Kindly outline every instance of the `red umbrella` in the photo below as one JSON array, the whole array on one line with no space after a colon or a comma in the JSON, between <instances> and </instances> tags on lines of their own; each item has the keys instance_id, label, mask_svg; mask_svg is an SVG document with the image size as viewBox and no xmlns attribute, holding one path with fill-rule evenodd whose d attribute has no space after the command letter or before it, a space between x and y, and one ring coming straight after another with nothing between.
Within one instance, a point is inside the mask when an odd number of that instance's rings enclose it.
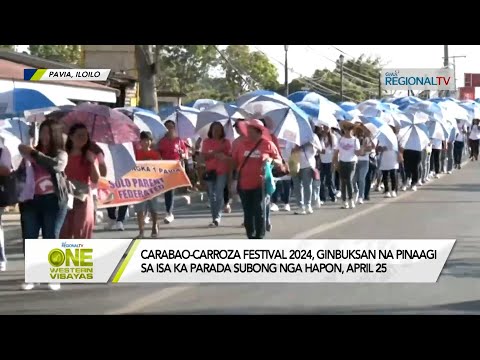
<instances>
[{"instance_id":1,"label":"red umbrella","mask_svg":"<svg viewBox=\"0 0 480 360\"><path fill-rule=\"evenodd\" d=\"M109 144L120 144L130 142L135 142L139 141L140 130L128 116L117 110L108 107L108 106L85 103L76 107L62 119L66 125L67 129L77 123L83 123L89 130L91 141Z\"/></svg>"}]
</instances>

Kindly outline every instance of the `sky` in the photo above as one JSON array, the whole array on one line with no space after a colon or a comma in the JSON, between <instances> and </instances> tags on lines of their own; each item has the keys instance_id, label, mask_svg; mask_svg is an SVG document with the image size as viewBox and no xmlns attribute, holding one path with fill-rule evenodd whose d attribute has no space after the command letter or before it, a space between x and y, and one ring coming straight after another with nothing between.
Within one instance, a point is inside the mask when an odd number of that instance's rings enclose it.
<instances>
[{"instance_id":1,"label":"sky","mask_svg":"<svg viewBox=\"0 0 480 360\"><path fill-rule=\"evenodd\" d=\"M358 57L363 54L367 56L379 56L386 68L438 68L443 67L444 45L289 45L288 54L289 78L293 79L301 75L311 76L316 69L328 68L333 69L335 65L334 61L343 53L345 60ZM457 86L461 87L464 83L464 73L480 73L480 45L449 45L449 57L456 56L466 56L466 58L459 58L455 59ZM271 62L279 68L279 82L284 83L284 60L285 56L284 45L249 45L253 51L259 50L263 52L269 57ZM452 58L449 63L454 63Z\"/></svg>"},{"instance_id":2,"label":"sky","mask_svg":"<svg viewBox=\"0 0 480 360\"><path fill-rule=\"evenodd\" d=\"M438 68L443 67L444 45L288 45L289 80L302 76L311 76L316 69L328 68L333 69L335 65L335 60L343 53L346 59L356 58L363 54L367 56L380 56L386 68ZM464 73L480 73L480 45L449 45L449 56L467 56L463 58L455 58L456 68L457 87L461 87L464 83ZM284 83L284 60L285 56L284 45L249 45L253 52L259 50L266 54L272 63L276 65L279 71L279 82ZM24 51L28 50L28 45L18 45L17 51ZM452 58L449 63L454 63Z\"/></svg>"}]
</instances>

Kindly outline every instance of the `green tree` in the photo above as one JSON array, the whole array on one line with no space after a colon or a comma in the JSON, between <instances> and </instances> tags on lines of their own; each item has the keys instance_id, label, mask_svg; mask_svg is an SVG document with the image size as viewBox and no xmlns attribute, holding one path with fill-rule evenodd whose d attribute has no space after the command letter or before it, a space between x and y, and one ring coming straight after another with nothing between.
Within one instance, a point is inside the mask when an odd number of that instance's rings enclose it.
<instances>
[{"instance_id":1,"label":"green tree","mask_svg":"<svg viewBox=\"0 0 480 360\"><path fill-rule=\"evenodd\" d=\"M208 76L208 72L217 65L217 52L214 45L156 45L157 61L157 87L174 91L189 92L198 88L198 82Z\"/></svg>"},{"instance_id":2,"label":"green tree","mask_svg":"<svg viewBox=\"0 0 480 360\"><path fill-rule=\"evenodd\" d=\"M230 45L223 51L224 61L220 64L225 73L225 79L229 89L231 96L236 97L247 90L250 84L255 84L259 87L266 90L277 90L280 85L277 80L278 76L278 72L276 68L262 52L250 52L248 45Z\"/></svg>"},{"instance_id":3,"label":"green tree","mask_svg":"<svg viewBox=\"0 0 480 360\"><path fill-rule=\"evenodd\" d=\"M0 49L7 50L15 50L15 45L0 45Z\"/></svg>"},{"instance_id":4,"label":"green tree","mask_svg":"<svg viewBox=\"0 0 480 360\"><path fill-rule=\"evenodd\" d=\"M48 60L77 65L81 58L81 45L29 45L30 55L37 56Z\"/></svg>"},{"instance_id":5,"label":"green tree","mask_svg":"<svg viewBox=\"0 0 480 360\"><path fill-rule=\"evenodd\" d=\"M351 59L343 62L343 89L344 101L354 101L358 102L373 98L378 98L379 94L379 74L382 67L381 58L367 58L363 55L355 59ZM341 101L340 93L341 87L341 65L338 60L333 71L326 69L321 70L317 69L309 80L307 86L310 90L318 92L325 96L330 100L336 102ZM382 89L382 97L387 93Z\"/></svg>"}]
</instances>

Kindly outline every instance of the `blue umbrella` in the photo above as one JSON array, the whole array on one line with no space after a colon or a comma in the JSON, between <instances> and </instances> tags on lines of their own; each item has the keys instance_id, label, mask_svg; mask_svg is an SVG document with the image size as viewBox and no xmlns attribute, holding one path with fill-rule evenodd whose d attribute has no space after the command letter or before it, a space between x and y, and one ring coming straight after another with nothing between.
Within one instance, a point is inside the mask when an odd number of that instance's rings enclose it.
<instances>
[{"instance_id":1,"label":"blue umbrella","mask_svg":"<svg viewBox=\"0 0 480 360\"><path fill-rule=\"evenodd\" d=\"M177 132L179 137L183 139L194 138L196 137L196 128L197 118L200 111L196 109L190 107L184 106L177 106L174 112L170 116L165 119L165 121L174 121L176 125Z\"/></svg>"},{"instance_id":2,"label":"blue umbrella","mask_svg":"<svg viewBox=\"0 0 480 360\"><path fill-rule=\"evenodd\" d=\"M410 150L421 151L426 148L430 141L429 131L425 123L425 117L420 114L416 114L408 113L406 116L406 120L402 121L404 127L401 128L398 135L399 142L399 146L404 149Z\"/></svg>"},{"instance_id":3,"label":"blue umbrella","mask_svg":"<svg viewBox=\"0 0 480 360\"><path fill-rule=\"evenodd\" d=\"M354 102L350 102L346 101L348 102L342 102L338 104L344 111L348 112L356 109L357 108L357 104Z\"/></svg>"},{"instance_id":4,"label":"blue umbrella","mask_svg":"<svg viewBox=\"0 0 480 360\"><path fill-rule=\"evenodd\" d=\"M480 119L480 104L474 101L464 101L459 104L459 105L467 111L469 115L469 122L470 122L474 119Z\"/></svg>"},{"instance_id":5,"label":"blue umbrella","mask_svg":"<svg viewBox=\"0 0 480 360\"><path fill-rule=\"evenodd\" d=\"M295 104L286 98L276 93L269 91L257 91L241 96L237 101L237 105L251 114L255 117L264 119L267 126L271 132L279 138L300 145L309 143L314 139L314 134L310 123L309 116Z\"/></svg>"},{"instance_id":6,"label":"blue umbrella","mask_svg":"<svg viewBox=\"0 0 480 360\"><path fill-rule=\"evenodd\" d=\"M224 126L227 138L231 139L235 138L235 133L233 129L233 122L238 119L244 119L252 116L250 114L237 106L221 103L199 112L196 125L196 131L198 135L203 138L207 138L208 131L212 123L219 122Z\"/></svg>"},{"instance_id":7,"label":"blue umbrella","mask_svg":"<svg viewBox=\"0 0 480 360\"><path fill-rule=\"evenodd\" d=\"M406 97L397 98L391 102L394 103L392 104L398 105L400 110L402 110L406 108L410 105L414 104L421 101L421 99L417 97L412 96L408 96Z\"/></svg>"},{"instance_id":8,"label":"blue umbrella","mask_svg":"<svg viewBox=\"0 0 480 360\"><path fill-rule=\"evenodd\" d=\"M315 125L317 126L322 125L330 127L338 128L338 122L333 114L327 109L322 105L306 102L300 102L296 104L296 105L312 118Z\"/></svg>"},{"instance_id":9,"label":"blue umbrella","mask_svg":"<svg viewBox=\"0 0 480 360\"><path fill-rule=\"evenodd\" d=\"M421 112L427 114L431 120L436 120L440 121L443 120L445 113L444 109L438 104L427 100L423 100L425 101L420 101L410 105L406 107L403 111L406 113L410 113Z\"/></svg>"},{"instance_id":10,"label":"blue umbrella","mask_svg":"<svg viewBox=\"0 0 480 360\"><path fill-rule=\"evenodd\" d=\"M426 124L427 127L429 132L429 137L432 139L443 140L441 141L448 139L450 130L441 122L437 121L428 121Z\"/></svg>"},{"instance_id":11,"label":"blue umbrella","mask_svg":"<svg viewBox=\"0 0 480 360\"><path fill-rule=\"evenodd\" d=\"M164 106L159 109L159 113L158 113L161 118L164 119L168 117L175 112L175 110L176 106L172 105L166 105L168 106Z\"/></svg>"},{"instance_id":12,"label":"blue umbrella","mask_svg":"<svg viewBox=\"0 0 480 360\"><path fill-rule=\"evenodd\" d=\"M314 92L304 91L299 91L293 93L289 95L288 99L296 103L303 102L308 102L325 106L323 107L329 108L338 120L350 120L354 117L344 110L338 105L319 94Z\"/></svg>"},{"instance_id":13,"label":"blue umbrella","mask_svg":"<svg viewBox=\"0 0 480 360\"><path fill-rule=\"evenodd\" d=\"M23 145L24 144L29 145L30 143L31 135L30 137L31 131L31 125L22 118L14 117L11 118L0 120L0 131L8 133L19 139Z\"/></svg>"},{"instance_id":14,"label":"blue umbrella","mask_svg":"<svg viewBox=\"0 0 480 360\"><path fill-rule=\"evenodd\" d=\"M377 138L380 146L386 147L390 150L398 151L398 140L396 135L390 126L386 123L378 118L374 117L361 116L357 117L360 119L363 125L367 128L374 138Z\"/></svg>"},{"instance_id":15,"label":"blue umbrella","mask_svg":"<svg viewBox=\"0 0 480 360\"><path fill-rule=\"evenodd\" d=\"M167 130L160 117L155 113L149 110L144 109L136 107L125 107L115 109L118 110L133 118L134 123L139 127L140 131L147 131L151 133L154 139L155 143L165 136Z\"/></svg>"},{"instance_id":16,"label":"blue umbrella","mask_svg":"<svg viewBox=\"0 0 480 360\"><path fill-rule=\"evenodd\" d=\"M65 105L75 105L74 103L65 98L60 94L56 92L41 92L37 90L22 88L14 88L14 89L6 92L0 93L0 104L6 104L0 109L0 113L4 113L23 114L24 111L36 109L40 109L60 106Z\"/></svg>"},{"instance_id":17,"label":"blue umbrella","mask_svg":"<svg viewBox=\"0 0 480 360\"><path fill-rule=\"evenodd\" d=\"M191 102L187 104L184 105L190 107L191 107L201 111L213 106L219 103L219 101L211 99L198 99L196 100Z\"/></svg>"},{"instance_id":18,"label":"blue umbrella","mask_svg":"<svg viewBox=\"0 0 480 360\"><path fill-rule=\"evenodd\" d=\"M107 174L106 178L110 181L115 181L120 179L126 174L132 170L136 165L136 161L134 151L133 143L115 144L110 145L103 143L95 143L101 148L104 153L105 157L105 162L107 169Z\"/></svg>"}]
</instances>

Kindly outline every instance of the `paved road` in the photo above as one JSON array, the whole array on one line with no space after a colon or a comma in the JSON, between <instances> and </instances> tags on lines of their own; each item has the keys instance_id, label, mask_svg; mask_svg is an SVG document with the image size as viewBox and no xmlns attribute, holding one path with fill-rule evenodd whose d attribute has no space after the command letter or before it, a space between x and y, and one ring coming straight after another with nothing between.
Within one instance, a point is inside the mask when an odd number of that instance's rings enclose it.
<instances>
[{"instance_id":1,"label":"paved road","mask_svg":"<svg viewBox=\"0 0 480 360\"><path fill-rule=\"evenodd\" d=\"M58 292L39 290L24 292L18 290L23 276L23 263L18 240L12 240L7 243L10 255L9 270L0 275L0 314L121 314L134 313L149 314L296 313L351 314L383 313L388 314L431 314L480 313L480 256L478 215L480 211L479 163L470 163L460 171L447 175L423 187L417 193L407 192L395 199L383 199L377 192L371 202L350 210L339 209L338 205L326 206L312 215L299 217L291 214L274 213L274 225L271 238L458 238L457 243L438 284L290 284L194 285L185 284L173 285L66 285ZM226 216L221 228L208 229L209 213L204 203L195 203L189 207L179 207L175 222L169 225L162 225L160 235L164 238L244 238L243 229L239 226L242 220L238 210ZM129 223L125 232L97 231L96 236L106 238L136 236L135 224Z\"/></svg>"}]
</instances>

